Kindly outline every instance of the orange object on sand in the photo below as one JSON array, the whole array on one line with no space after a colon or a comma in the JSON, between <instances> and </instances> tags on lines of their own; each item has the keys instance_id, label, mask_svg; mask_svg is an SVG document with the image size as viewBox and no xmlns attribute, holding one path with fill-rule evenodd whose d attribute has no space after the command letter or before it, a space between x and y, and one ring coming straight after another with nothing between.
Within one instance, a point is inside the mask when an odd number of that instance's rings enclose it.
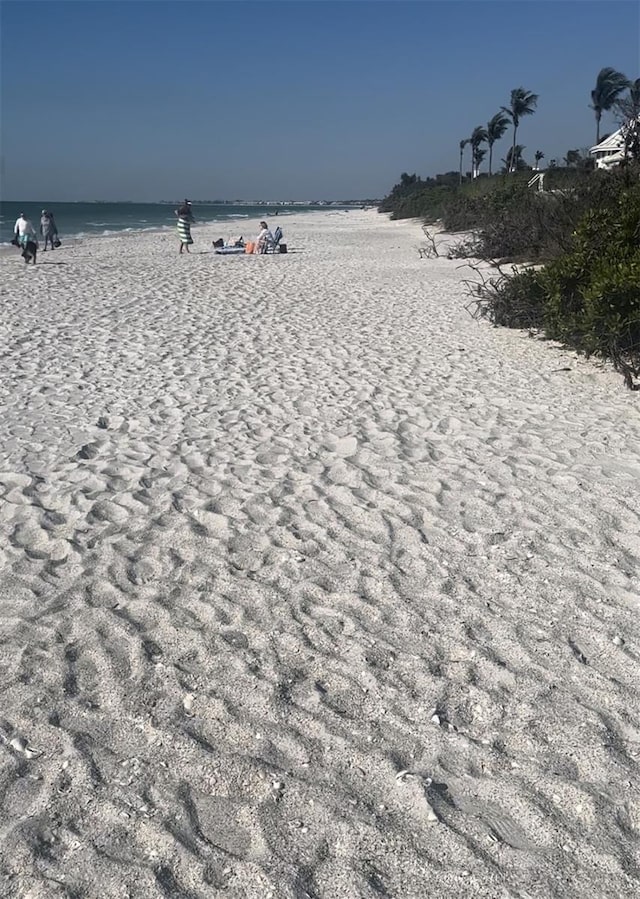
<instances>
[{"instance_id":1,"label":"orange object on sand","mask_svg":"<svg viewBox=\"0 0 640 899\"><path fill-rule=\"evenodd\" d=\"M250 242L245 243L245 254L253 254L255 251L255 246L256 246L255 242Z\"/></svg>"}]
</instances>

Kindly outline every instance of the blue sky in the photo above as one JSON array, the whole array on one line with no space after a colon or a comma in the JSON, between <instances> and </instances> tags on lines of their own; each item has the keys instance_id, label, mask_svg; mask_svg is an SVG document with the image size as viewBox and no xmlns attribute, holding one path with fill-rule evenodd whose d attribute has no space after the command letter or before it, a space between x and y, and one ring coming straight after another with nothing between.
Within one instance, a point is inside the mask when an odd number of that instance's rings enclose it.
<instances>
[{"instance_id":1,"label":"blue sky","mask_svg":"<svg viewBox=\"0 0 640 899\"><path fill-rule=\"evenodd\" d=\"M1 52L2 198L32 200L150 200L188 196L196 198L302 199L379 197L387 193L402 171L428 175L458 168L458 142L507 103L511 88L522 86L540 95L537 114L522 121L518 139L529 162L540 148L547 160L595 142L595 124L589 96L599 69L611 65L633 78L640 77L640 4L635 0L495 0L447 0L438 3L419 0L306 0L249 2L242 0L46 0L5 0L0 4ZM604 114L602 133L615 129L614 119ZM496 147L498 158L505 156L509 136Z\"/></svg>"}]
</instances>

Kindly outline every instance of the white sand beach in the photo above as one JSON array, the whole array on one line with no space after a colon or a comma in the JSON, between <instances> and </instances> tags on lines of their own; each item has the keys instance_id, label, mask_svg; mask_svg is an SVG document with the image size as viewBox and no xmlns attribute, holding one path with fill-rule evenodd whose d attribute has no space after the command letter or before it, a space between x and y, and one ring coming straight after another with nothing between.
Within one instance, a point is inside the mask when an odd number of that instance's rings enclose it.
<instances>
[{"instance_id":1,"label":"white sand beach","mask_svg":"<svg viewBox=\"0 0 640 899\"><path fill-rule=\"evenodd\" d=\"M628 897L640 891L639 395L626 390L619 375L548 342L471 319L459 261L418 258L424 238L417 222L392 222L372 210L282 216L287 256L217 257L210 248L220 229L195 227L192 255L179 257L173 233L93 239L40 256L32 269L13 251L0 257L0 896L13 897L308 899L519 899Z\"/></svg>"}]
</instances>

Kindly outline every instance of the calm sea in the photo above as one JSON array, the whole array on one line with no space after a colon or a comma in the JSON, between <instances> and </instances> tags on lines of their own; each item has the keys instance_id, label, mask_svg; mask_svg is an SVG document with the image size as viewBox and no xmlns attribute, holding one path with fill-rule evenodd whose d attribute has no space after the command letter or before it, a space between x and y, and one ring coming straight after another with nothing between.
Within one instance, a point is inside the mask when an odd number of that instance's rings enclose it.
<instances>
[{"instance_id":1,"label":"calm sea","mask_svg":"<svg viewBox=\"0 0 640 899\"><path fill-rule=\"evenodd\" d=\"M61 239L115 234L121 232L134 232L152 230L174 229L176 224L174 209L180 204L148 203L90 203L4 202L0 203L0 244L9 243L13 236L14 224L20 213L24 212L38 231L41 211L47 209L53 212ZM232 232L243 233L243 222L247 222L247 232L251 235L258 230L259 219L273 220L277 210L278 218L299 212L328 210L326 206L261 206L193 203L193 212L197 223L221 223L221 236L226 237L229 227L233 224Z\"/></svg>"}]
</instances>

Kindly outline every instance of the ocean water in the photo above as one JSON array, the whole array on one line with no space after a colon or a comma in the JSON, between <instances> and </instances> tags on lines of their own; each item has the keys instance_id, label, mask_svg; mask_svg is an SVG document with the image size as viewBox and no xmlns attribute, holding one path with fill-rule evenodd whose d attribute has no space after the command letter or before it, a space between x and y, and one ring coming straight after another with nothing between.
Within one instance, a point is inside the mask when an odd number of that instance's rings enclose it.
<instances>
[{"instance_id":1,"label":"ocean water","mask_svg":"<svg viewBox=\"0 0 640 899\"><path fill-rule=\"evenodd\" d=\"M12 240L15 221L22 211L38 231L42 208L53 212L61 239L108 235L124 232L133 232L175 229L176 223L175 209L180 204L154 203L92 203L16 202L0 201L0 244L7 244ZM212 204L199 204L194 202L192 208L197 223L221 223L220 237L246 233L250 236L259 231L258 221L265 219L271 224L277 210L278 219L299 212L327 210L328 206L306 205L287 206Z\"/></svg>"}]
</instances>

